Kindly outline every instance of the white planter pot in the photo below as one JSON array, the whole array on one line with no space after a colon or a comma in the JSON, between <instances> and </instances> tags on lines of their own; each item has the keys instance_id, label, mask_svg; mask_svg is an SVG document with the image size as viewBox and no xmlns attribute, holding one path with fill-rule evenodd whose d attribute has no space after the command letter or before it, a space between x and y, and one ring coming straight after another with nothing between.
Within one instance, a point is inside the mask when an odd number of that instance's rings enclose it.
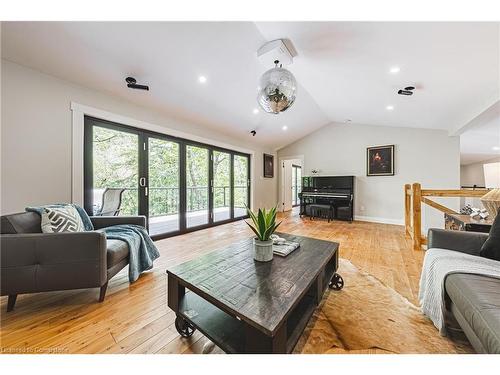
<instances>
[{"instance_id":1,"label":"white planter pot","mask_svg":"<svg viewBox=\"0 0 500 375\"><path fill-rule=\"evenodd\" d=\"M265 241L261 241L256 238L255 237L253 241L254 249L254 258L256 261L263 262L267 262L272 260L273 258L273 241L271 240Z\"/></svg>"}]
</instances>

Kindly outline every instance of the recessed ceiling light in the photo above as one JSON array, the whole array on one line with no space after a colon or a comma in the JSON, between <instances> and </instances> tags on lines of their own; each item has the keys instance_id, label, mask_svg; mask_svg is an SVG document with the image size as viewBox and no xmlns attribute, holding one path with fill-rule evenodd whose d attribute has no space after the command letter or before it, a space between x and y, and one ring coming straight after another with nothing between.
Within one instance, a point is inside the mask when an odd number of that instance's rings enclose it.
<instances>
[{"instance_id":1,"label":"recessed ceiling light","mask_svg":"<svg viewBox=\"0 0 500 375\"><path fill-rule=\"evenodd\" d=\"M258 114L259 112L260 111L256 108L253 109L253 114Z\"/></svg>"},{"instance_id":2,"label":"recessed ceiling light","mask_svg":"<svg viewBox=\"0 0 500 375\"><path fill-rule=\"evenodd\" d=\"M351 119L347 119L346 118L345 123L350 123L353 121Z\"/></svg>"},{"instance_id":3,"label":"recessed ceiling light","mask_svg":"<svg viewBox=\"0 0 500 375\"><path fill-rule=\"evenodd\" d=\"M491 148L496 151L500 150L500 147L499 146L495 146Z\"/></svg>"},{"instance_id":4,"label":"recessed ceiling light","mask_svg":"<svg viewBox=\"0 0 500 375\"><path fill-rule=\"evenodd\" d=\"M282 129L283 130L285 131L289 128L287 126L283 126Z\"/></svg>"},{"instance_id":5,"label":"recessed ceiling light","mask_svg":"<svg viewBox=\"0 0 500 375\"><path fill-rule=\"evenodd\" d=\"M198 80L200 83L205 83L207 82L207 78L204 76L200 76L199 75Z\"/></svg>"},{"instance_id":6,"label":"recessed ceiling light","mask_svg":"<svg viewBox=\"0 0 500 375\"><path fill-rule=\"evenodd\" d=\"M390 105L388 105L387 107L386 105L386 110L390 111L394 110L394 106Z\"/></svg>"},{"instance_id":7,"label":"recessed ceiling light","mask_svg":"<svg viewBox=\"0 0 500 375\"><path fill-rule=\"evenodd\" d=\"M398 66L394 66L390 68L390 73L395 74L399 73L400 71L400 67Z\"/></svg>"}]
</instances>

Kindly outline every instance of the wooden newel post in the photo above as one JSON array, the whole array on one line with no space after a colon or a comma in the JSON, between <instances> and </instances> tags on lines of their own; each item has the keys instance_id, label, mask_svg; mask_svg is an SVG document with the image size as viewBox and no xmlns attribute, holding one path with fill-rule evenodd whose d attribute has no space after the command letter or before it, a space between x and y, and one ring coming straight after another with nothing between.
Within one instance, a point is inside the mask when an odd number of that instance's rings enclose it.
<instances>
[{"instance_id":1,"label":"wooden newel post","mask_svg":"<svg viewBox=\"0 0 500 375\"><path fill-rule=\"evenodd\" d=\"M405 234L407 235L411 235L411 185L409 184L405 184L404 187L405 210Z\"/></svg>"},{"instance_id":2,"label":"wooden newel post","mask_svg":"<svg viewBox=\"0 0 500 375\"><path fill-rule=\"evenodd\" d=\"M412 188L413 198L412 202L413 236L413 246L414 250L421 250L422 241L421 230L421 185L418 183L413 183Z\"/></svg>"}]
</instances>

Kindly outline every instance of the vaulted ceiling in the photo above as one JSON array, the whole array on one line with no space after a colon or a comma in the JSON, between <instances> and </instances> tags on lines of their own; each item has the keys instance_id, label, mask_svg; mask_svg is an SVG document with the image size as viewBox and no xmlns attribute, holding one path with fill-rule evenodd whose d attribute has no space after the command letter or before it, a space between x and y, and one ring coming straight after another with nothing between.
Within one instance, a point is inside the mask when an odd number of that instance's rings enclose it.
<instances>
[{"instance_id":1,"label":"vaulted ceiling","mask_svg":"<svg viewBox=\"0 0 500 375\"><path fill-rule=\"evenodd\" d=\"M499 23L424 23L322 22L11 22L2 22L2 58L6 59L79 84L112 94L141 105L224 132L237 138L274 148L280 148L329 123L349 120L353 123L452 130L464 125L499 99ZM256 56L257 49L265 42L279 38L288 39L298 54L289 68L300 82L297 101L288 111L276 116L261 112L254 114L259 76L270 67L261 65ZM151 87L149 92L135 91L126 88L124 78L130 74ZM396 94L398 89L410 85L416 87L414 96L404 97ZM401 70L396 74L390 73L390 69L397 66ZM207 80L203 85L198 80L198 76L205 76ZM254 139L248 133L257 128L257 135Z\"/></svg>"}]
</instances>

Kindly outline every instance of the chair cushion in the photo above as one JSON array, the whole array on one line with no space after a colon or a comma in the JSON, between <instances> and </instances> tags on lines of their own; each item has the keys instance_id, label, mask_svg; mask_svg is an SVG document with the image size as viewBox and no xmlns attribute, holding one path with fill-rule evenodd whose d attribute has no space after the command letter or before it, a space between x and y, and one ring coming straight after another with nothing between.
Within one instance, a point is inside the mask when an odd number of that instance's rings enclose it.
<instances>
[{"instance_id":1,"label":"chair cushion","mask_svg":"<svg viewBox=\"0 0 500 375\"><path fill-rule=\"evenodd\" d=\"M487 239L484 243L482 247L481 246L480 256L500 261L500 214L497 215L490 229L489 235Z\"/></svg>"},{"instance_id":2,"label":"chair cushion","mask_svg":"<svg viewBox=\"0 0 500 375\"><path fill-rule=\"evenodd\" d=\"M470 326L488 353L500 353L500 279L477 275L469 274L458 274L450 274L446 279L445 284L445 288L448 295L458 310Z\"/></svg>"},{"instance_id":3,"label":"chair cushion","mask_svg":"<svg viewBox=\"0 0 500 375\"><path fill-rule=\"evenodd\" d=\"M110 268L121 261L129 256L129 251L128 244L124 241L112 239L107 239L107 268Z\"/></svg>"}]
</instances>

